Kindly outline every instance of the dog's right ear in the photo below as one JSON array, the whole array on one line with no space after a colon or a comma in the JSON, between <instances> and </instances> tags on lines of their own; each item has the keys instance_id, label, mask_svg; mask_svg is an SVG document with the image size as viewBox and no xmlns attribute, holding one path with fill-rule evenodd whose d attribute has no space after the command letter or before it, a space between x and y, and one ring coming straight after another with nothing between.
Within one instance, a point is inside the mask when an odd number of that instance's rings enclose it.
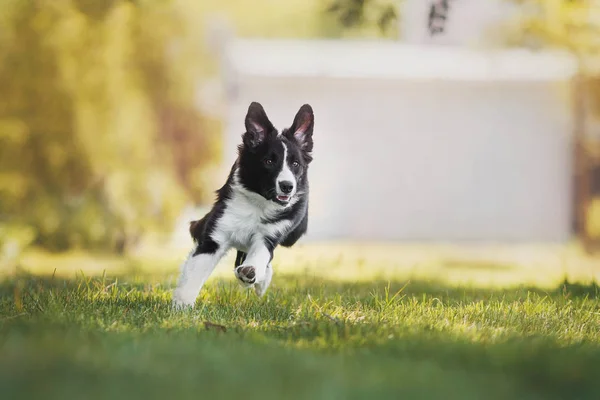
<instances>
[{"instance_id":1,"label":"dog's right ear","mask_svg":"<svg viewBox=\"0 0 600 400\"><path fill-rule=\"evenodd\" d=\"M275 129L269 120L264 109L260 103L256 102L252 102L249 107L245 120L246 133L243 136L243 141L246 146L253 148L257 146L264 141L268 134L269 134Z\"/></svg>"}]
</instances>

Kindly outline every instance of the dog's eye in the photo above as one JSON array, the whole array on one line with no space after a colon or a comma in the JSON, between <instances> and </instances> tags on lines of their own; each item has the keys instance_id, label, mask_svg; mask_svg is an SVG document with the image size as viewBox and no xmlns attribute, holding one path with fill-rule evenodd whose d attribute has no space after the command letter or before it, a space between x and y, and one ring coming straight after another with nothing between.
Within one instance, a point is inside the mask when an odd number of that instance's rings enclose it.
<instances>
[{"instance_id":1,"label":"dog's eye","mask_svg":"<svg viewBox=\"0 0 600 400\"><path fill-rule=\"evenodd\" d=\"M299 163L296 161L295 160L292 164L292 166L296 168L299 167Z\"/></svg>"},{"instance_id":2,"label":"dog's eye","mask_svg":"<svg viewBox=\"0 0 600 400\"><path fill-rule=\"evenodd\" d=\"M270 165L274 164L273 163L273 160L271 159L266 159L265 162L265 164Z\"/></svg>"}]
</instances>

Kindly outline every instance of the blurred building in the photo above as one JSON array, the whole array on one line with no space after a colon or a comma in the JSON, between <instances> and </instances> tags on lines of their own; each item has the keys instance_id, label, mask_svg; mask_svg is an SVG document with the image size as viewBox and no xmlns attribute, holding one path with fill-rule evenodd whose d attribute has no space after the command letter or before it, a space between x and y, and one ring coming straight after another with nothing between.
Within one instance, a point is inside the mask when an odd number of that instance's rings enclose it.
<instances>
[{"instance_id":1,"label":"blurred building","mask_svg":"<svg viewBox=\"0 0 600 400\"><path fill-rule=\"evenodd\" d=\"M498 49L483 46L485 33L508 13L499 1L457 0L430 2L407 0L402 16L403 41L270 40L231 38L225 43L222 60L227 97L224 177L235 157L249 102L259 100L278 129L289 126L299 106L309 102L315 110L315 161L311 168L311 209L308 239L547 241L564 241L572 235L572 117L569 102L569 82L576 70L575 61L563 54L534 52L523 49ZM442 10L445 14L442 23L431 16ZM431 5L444 7L432 13Z\"/></svg>"}]
</instances>

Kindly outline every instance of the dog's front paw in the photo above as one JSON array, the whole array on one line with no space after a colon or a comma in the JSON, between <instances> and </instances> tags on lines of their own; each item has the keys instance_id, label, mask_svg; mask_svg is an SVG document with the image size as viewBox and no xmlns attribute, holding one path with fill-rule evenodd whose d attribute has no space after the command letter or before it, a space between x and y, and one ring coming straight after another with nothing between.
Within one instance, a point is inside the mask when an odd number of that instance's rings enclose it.
<instances>
[{"instance_id":1,"label":"dog's front paw","mask_svg":"<svg viewBox=\"0 0 600 400\"><path fill-rule=\"evenodd\" d=\"M196 296L187 296L175 290L172 301L171 305L174 310L179 311L193 308L195 304Z\"/></svg>"},{"instance_id":2,"label":"dog's front paw","mask_svg":"<svg viewBox=\"0 0 600 400\"><path fill-rule=\"evenodd\" d=\"M250 266L240 265L235 270L235 274L236 278L242 282L243 284L248 286L253 285L256 281L256 271L254 267Z\"/></svg>"}]
</instances>

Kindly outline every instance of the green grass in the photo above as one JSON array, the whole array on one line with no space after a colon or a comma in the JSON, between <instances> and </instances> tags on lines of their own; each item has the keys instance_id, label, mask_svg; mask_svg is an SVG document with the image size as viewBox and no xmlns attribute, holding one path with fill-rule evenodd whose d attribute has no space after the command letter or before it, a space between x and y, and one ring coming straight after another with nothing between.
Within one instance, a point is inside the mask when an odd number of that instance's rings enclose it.
<instances>
[{"instance_id":1,"label":"green grass","mask_svg":"<svg viewBox=\"0 0 600 400\"><path fill-rule=\"evenodd\" d=\"M232 398L263 399L597 399L600 395L600 297L596 284L556 284L542 288L469 286L446 279L460 273L466 281L486 270L489 278L506 275L512 266L478 256L478 264L448 259L442 267L451 272L444 276L432 265L423 268L436 271L437 280L398 268L382 278L381 253L363 253L361 260L312 257L296 268L291 265L298 260L285 252L266 298L259 299L220 274L206 285L194 310L177 313L169 307L176 266L172 262L160 270L145 271L138 263L110 276L75 276L58 271L24 271L6 275L0 283L0 391L2 399L114 399L118 398L195 399ZM227 265L220 266L227 278L231 272ZM522 276L515 265L512 275ZM362 274L363 279L347 278Z\"/></svg>"}]
</instances>

